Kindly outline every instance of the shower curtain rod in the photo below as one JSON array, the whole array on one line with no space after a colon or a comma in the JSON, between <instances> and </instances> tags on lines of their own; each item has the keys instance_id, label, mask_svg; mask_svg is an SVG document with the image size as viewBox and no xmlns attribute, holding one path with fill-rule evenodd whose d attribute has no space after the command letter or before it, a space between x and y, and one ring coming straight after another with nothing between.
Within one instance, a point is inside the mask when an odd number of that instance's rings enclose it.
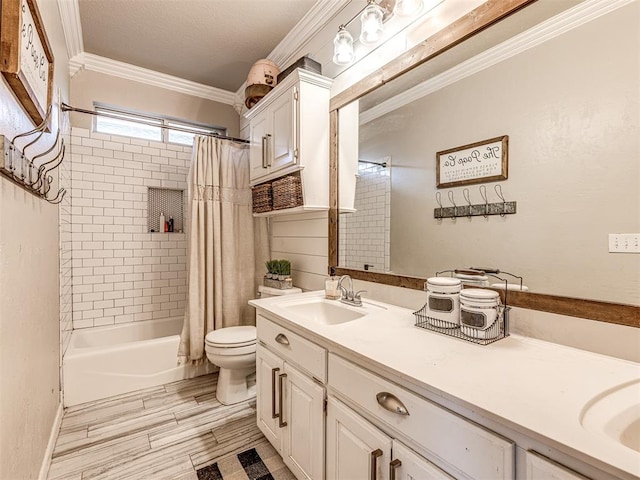
<instances>
[{"instance_id":1,"label":"shower curtain rod","mask_svg":"<svg viewBox=\"0 0 640 480\"><path fill-rule=\"evenodd\" d=\"M381 167L386 168L387 166L387 162L378 162L366 160L358 159L358 162L361 163L376 165Z\"/></svg>"},{"instance_id":2,"label":"shower curtain rod","mask_svg":"<svg viewBox=\"0 0 640 480\"><path fill-rule=\"evenodd\" d=\"M132 118L128 118L125 120L149 126L159 127L163 129L167 129L200 135L213 137L246 144L250 143L249 140L223 135L211 132L195 132L189 129L176 126L164 125L159 125L156 123L145 121L141 119ZM69 111L86 114L97 116L103 116L122 120L122 117L116 114L112 114L108 112L97 112L92 110L88 110L70 106L62 102L61 106L61 110L65 112Z\"/></svg>"}]
</instances>

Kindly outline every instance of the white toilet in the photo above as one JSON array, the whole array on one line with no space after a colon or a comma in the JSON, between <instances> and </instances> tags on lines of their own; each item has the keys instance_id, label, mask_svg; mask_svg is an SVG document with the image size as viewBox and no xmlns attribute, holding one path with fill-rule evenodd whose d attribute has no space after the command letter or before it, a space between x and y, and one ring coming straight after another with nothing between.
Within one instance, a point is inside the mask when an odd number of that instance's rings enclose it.
<instances>
[{"instance_id":1,"label":"white toilet","mask_svg":"<svg viewBox=\"0 0 640 480\"><path fill-rule=\"evenodd\" d=\"M237 326L215 330L207 334L205 338L205 349L208 360L219 367L219 373L216 396L219 402L225 405L235 404L255 397L256 391L255 384L248 386L248 379L256 370L256 326ZM299 293L303 292L298 288L294 288L282 290L261 286L259 286L259 297L264 298L281 295Z\"/></svg>"}]
</instances>

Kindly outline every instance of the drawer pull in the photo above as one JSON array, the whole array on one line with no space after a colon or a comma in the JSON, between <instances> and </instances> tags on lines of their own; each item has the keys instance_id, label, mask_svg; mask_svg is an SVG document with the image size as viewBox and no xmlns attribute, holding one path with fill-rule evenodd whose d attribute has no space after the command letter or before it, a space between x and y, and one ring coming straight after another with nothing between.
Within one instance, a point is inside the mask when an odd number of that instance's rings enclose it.
<instances>
[{"instance_id":1,"label":"drawer pull","mask_svg":"<svg viewBox=\"0 0 640 480\"><path fill-rule=\"evenodd\" d=\"M376 480L377 478L377 458L383 455L383 451L380 449L376 449L370 453L370 480Z\"/></svg>"},{"instance_id":2,"label":"drawer pull","mask_svg":"<svg viewBox=\"0 0 640 480\"><path fill-rule=\"evenodd\" d=\"M377 401L379 405L390 412L405 416L409 416L410 415L407 409L403 403L394 395L388 392L381 392L376 395Z\"/></svg>"},{"instance_id":3,"label":"drawer pull","mask_svg":"<svg viewBox=\"0 0 640 480\"><path fill-rule=\"evenodd\" d=\"M278 376L279 384L279 428L287 427L287 422L283 420L284 416L283 409L283 384L284 380L288 375L283 373Z\"/></svg>"},{"instance_id":4,"label":"drawer pull","mask_svg":"<svg viewBox=\"0 0 640 480\"><path fill-rule=\"evenodd\" d=\"M262 136L262 148L261 152L262 158L262 168L266 168L265 169L269 166L266 165L266 140L267 140L266 136Z\"/></svg>"},{"instance_id":5,"label":"drawer pull","mask_svg":"<svg viewBox=\"0 0 640 480\"><path fill-rule=\"evenodd\" d=\"M275 338L276 342L277 342L283 345L289 346L290 344L289 340L288 339L284 334L280 333Z\"/></svg>"},{"instance_id":6,"label":"drawer pull","mask_svg":"<svg viewBox=\"0 0 640 480\"><path fill-rule=\"evenodd\" d=\"M397 470L402 464L402 463L399 459L395 459L389 463L389 480L395 480L397 479L396 472L397 474Z\"/></svg>"},{"instance_id":7,"label":"drawer pull","mask_svg":"<svg viewBox=\"0 0 640 480\"><path fill-rule=\"evenodd\" d=\"M272 368L271 388L271 396L272 394L271 401L272 415L272 419L278 418L279 414L276 411L276 380L277 372L281 369L277 368Z\"/></svg>"}]
</instances>

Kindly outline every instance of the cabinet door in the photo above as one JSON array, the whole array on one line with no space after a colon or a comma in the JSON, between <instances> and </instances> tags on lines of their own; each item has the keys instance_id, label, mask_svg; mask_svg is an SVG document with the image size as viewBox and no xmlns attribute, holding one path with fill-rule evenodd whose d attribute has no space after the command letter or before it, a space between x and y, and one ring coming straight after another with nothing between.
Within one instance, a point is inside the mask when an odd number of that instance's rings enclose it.
<instances>
[{"instance_id":1,"label":"cabinet door","mask_svg":"<svg viewBox=\"0 0 640 480\"><path fill-rule=\"evenodd\" d=\"M393 440L393 461L390 470L390 480L453 480L455 479L427 460L415 453L398 441Z\"/></svg>"},{"instance_id":2,"label":"cabinet door","mask_svg":"<svg viewBox=\"0 0 640 480\"><path fill-rule=\"evenodd\" d=\"M327 479L338 480L388 480L388 467L391 460L391 453L392 439L336 399L330 396L328 400L326 425L327 435L326 448L327 464ZM370 470L374 465L374 471Z\"/></svg>"},{"instance_id":3,"label":"cabinet door","mask_svg":"<svg viewBox=\"0 0 640 480\"><path fill-rule=\"evenodd\" d=\"M285 362L284 371L287 376L284 385L284 406L282 414L288 425L283 430L283 451L282 456L285 463L298 479L309 479L322 480L324 476L324 413L323 406L325 395L325 388Z\"/></svg>"},{"instance_id":4,"label":"cabinet door","mask_svg":"<svg viewBox=\"0 0 640 480\"><path fill-rule=\"evenodd\" d=\"M250 125L250 178L252 183L257 183L254 181L268 174L268 140L267 133L269 133L269 127L268 123L269 117L266 112L263 112L251 120Z\"/></svg>"},{"instance_id":5,"label":"cabinet door","mask_svg":"<svg viewBox=\"0 0 640 480\"><path fill-rule=\"evenodd\" d=\"M295 87L277 98L268 109L271 121L271 130L268 134L269 151L268 160L270 173L291 165L297 164L297 133L298 103L298 89Z\"/></svg>"},{"instance_id":6,"label":"cabinet door","mask_svg":"<svg viewBox=\"0 0 640 480\"><path fill-rule=\"evenodd\" d=\"M257 424L259 428L274 447L280 452L282 448L282 428L279 427L279 417L278 375L282 374L284 369L284 362L278 357L269 351L261 345L258 345L256 355L256 375L257 397L256 409L257 413Z\"/></svg>"},{"instance_id":7,"label":"cabinet door","mask_svg":"<svg viewBox=\"0 0 640 480\"><path fill-rule=\"evenodd\" d=\"M526 454L526 480L587 480L587 478L534 452L528 451Z\"/></svg>"}]
</instances>

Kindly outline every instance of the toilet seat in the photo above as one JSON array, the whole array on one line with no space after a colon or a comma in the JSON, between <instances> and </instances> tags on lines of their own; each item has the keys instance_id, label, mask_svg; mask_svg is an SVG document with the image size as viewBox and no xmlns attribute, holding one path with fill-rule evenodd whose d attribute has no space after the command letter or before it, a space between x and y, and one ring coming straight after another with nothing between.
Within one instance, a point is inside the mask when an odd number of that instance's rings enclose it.
<instances>
[{"instance_id":1,"label":"toilet seat","mask_svg":"<svg viewBox=\"0 0 640 480\"><path fill-rule=\"evenodd\" d=\"M205 345L221 349L227 348L229 349L253 346L256 344L257 333L255 326L238 326L234 327L227 327L209 332L205 338Z\"/></svg>"}]
</instances>

